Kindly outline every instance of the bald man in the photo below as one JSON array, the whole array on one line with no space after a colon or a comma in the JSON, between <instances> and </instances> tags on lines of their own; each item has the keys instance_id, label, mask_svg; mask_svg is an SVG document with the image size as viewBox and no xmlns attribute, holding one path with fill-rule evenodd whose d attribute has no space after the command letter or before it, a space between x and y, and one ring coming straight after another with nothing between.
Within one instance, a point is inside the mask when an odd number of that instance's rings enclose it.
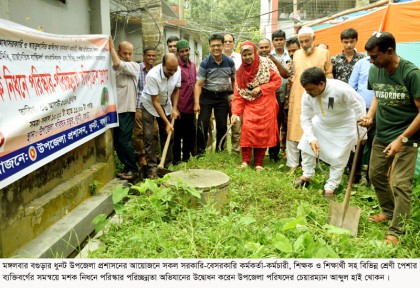
<instances>
[{"instance_id":1,"label":"bald man","mask_svg":"<svg viewBox=\"0 0 420 288\"><path fill-rule=\"evenodd\" d=\"M178 105L179 93L179 88L181 85L181 71L178 66L178 60L176 54L169 53L163 57L162 63L152 68L148 73L146 77L146 84L142 92L141 100L142 117L144 133L144 144L148 169L148 176L151 180L157 178L157 167L156 146L153 135L153 125L155 118L159 126L159 133L162 148L164 146L168 133L174 129L171 123L172 117L179 117ZM173 141L171 139L165 161L164 166L167 168L172 161L172 147Z\"/></svg>"},{"instance_id":2,"label":"bald man","mask_svg":"<svg viewBox=\"0 0 420 288\"><path fill-rule=\"evenodd\" d=\"M133 131L135 118L137 90L136 89L138 81L140 68L139 64L133 61L133 45L126 41L119 43L118 52L116 51L111 37L109 37L109 46L114 69L116 73L117 91L117 110L119 121L119 127L114 129L114 146L118 157L124 166L123 171L118 176L123 179L128 180L133 180L138 177L138 170L136 162L132 140Z\"/></svg>"}]
</instances>

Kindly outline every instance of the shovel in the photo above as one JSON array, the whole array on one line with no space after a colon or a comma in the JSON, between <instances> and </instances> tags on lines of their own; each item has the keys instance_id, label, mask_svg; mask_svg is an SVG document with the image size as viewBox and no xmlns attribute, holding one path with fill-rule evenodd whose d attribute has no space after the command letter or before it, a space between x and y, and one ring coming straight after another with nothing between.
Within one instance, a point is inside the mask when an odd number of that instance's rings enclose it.
<instances>
[{"instance_id":1,"label":"shovel","mask_svg":"<svg viewBox=\"0 0 420 288\"><path fill-rule=\"evenodd\" d=\"M344 203L338 203L332 200L329 212L327 223L335 226L350 230L353 236L357 238L359 219L360 219L361 209L358 207L349 206L349 202L351 194L352 186L354 179L355 171L361 144L361 140L358 141L355 154L352 165L351 172L349 177L348 184L343 202Z\"/></svg>"},{"instance_id":2,"label":"shovel","mask_svg":"<svg viewBox=\"0 0 420 288\"><path fill-rule=\"evenodd\" d=\"M172 130L168 133L167 137L162 154L161 160L157 168L157 174L159 177L163 177L165 175L173 171L170 170L165 168L164 167L165 160L167 153L168 149L171 138L172 132L174 130ZM175 117L172 117L171 124L174 127Z\"/></svg>"},{"instance_id":3,"label":"shovel","mask_svg":"<svg viewBox=\"0 0 420 288\"><path fill-rule=\"evenodd\" d=\"M224 142L229 132L233 126L235 124L231 123L228 126L226 133L224 134L220 141L218 148L219 151L222 151L222 145ZM237 117L237 121L240 121L240 119L241 118Z\"/></svg>"}]
</instances>

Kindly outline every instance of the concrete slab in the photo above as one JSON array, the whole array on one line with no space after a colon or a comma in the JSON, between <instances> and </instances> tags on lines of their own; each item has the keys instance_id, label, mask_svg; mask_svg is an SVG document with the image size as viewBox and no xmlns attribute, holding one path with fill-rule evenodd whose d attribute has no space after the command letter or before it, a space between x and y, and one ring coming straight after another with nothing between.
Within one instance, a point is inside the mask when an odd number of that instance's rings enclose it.
<instances>
[{"instance_id":1,"label":"concrete slab","mask_svg":"<svg viewBox=\"0 0 420 288\"><path fill-rule=\"evenodd\" d=\"M113 210L112 195L112 191L116 186L125 185L126 181L115 179L108 183L98 191L97 195L88 198L65 216L32 241L17 251L12 257L15 258L65 258L72 254L75 250L78 250L80 246L89 235L93 232L95 228L92 221L96 216L103 213L107 215L111 214Z\"/></svg>"}]
</instances>

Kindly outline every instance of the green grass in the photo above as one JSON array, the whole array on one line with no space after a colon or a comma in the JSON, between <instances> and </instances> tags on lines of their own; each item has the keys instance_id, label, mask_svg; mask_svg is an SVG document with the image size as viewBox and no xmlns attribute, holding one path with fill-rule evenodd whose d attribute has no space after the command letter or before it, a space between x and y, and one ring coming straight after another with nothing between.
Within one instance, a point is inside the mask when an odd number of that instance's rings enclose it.
<instances>
[{"instance_id":1,"label":"green grass","mask_svg":"<svg viewBox=\"0 0 420 288\"><path fill-rule=\"evenodd\" d=\"M387 229L387 224L373 224L367 221L368 216L380 212L374 191L362 185L353 185L350 205L362 208L357 238L352 237L346 230L326 225L330 202L322 197L322 191L325 177L319 170L309 188L297 189L293 188L293 181L299 174L292 177L286 176L287 168L283 160L279 163L270 163L266 155L265 170L258 174L252 168L242 171L235 169L240 163L240 158L224 153L208 153L205 157L191 160L176 167L171 167L172 170L190 169L209 169L224 172L230 177L229 202L219 211L210 206L190 208L187 198L181 195L195 193L182 186L177 190L158 187L160 181L141 183L131 188L130 200L122 207L117 203L117 212L124 221L118 226L112 225L102 237L103 244L98 250L91 252L89 257L98 258L272 258L420 258L420 186L415 187L413 193L412 214L410 220L406 225L406 233L400 237L401 245L391 246L383 244L384 234ZM346 175L334 197L335 201L341 202L344 198ZM122 201L120 196L116 201Z\"/></svg>"}]
</instances>

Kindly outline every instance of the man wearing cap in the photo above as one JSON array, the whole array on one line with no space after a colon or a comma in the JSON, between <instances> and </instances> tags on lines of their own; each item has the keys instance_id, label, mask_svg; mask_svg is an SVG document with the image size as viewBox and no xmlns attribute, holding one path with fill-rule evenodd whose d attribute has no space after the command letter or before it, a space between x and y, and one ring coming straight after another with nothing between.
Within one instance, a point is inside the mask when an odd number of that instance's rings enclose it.
<instances>
[{"instance_id":1,"label":"man wearing cap","mask_svg":"<svg viewBox=\"0 0 420 288\"><path fill-rule=\"evenodd\" d=\"M230 58L222 54L224 39L223 35L219 34L212 34L209 38L210 55L205 58L201 63L198 72L194 95L195 99L194 112L200 112L199 117L199 122L202 127L203 134L199 132L197 141L198 149L198 153L202 155L205 151L207 140L207 132L209 128L211 114L213 109L216 122L216 151L225 146L220 142L227 131L227 119L229 111L228 93L227 92L231 84L234 85L236 71L234 61Z\"/></svg>"},{"instance_id":2,"label":"man wearing cap","mask_svg":"<svg viewBox=\"0 0 420 288\"><path fill-rule=\"evenodd\" d=\"M174 129L170 122L173 117L177 118L179 115L178 107L179 89L181 85L181 73L178 64L178 60L176 54L169 53L163 57L162 63L152 68L148 73L146 77L146 84L142 92L141 99L142 118L144 133L144 144L148 169L148 178L153 179L157 178L157 165L156 146L153 133L155 118L159 126L159 132L161 147L165 147L164 146L168 133ZM172 145L173 141L170 142L164 165L167 168L172 161Z\"/></svg>"},{"instance_id":3,"label":"man wearing cap","mask_svg":"<svg viewBox=\"0 0 420 288\"><path fill-rule=\"evenodd\" d=\"M289 173L293 174L299 165L300 150L297 147L303 133L301 125L301 109L302 97L304 90L300 82L300 77L304 70L310 67L317 67L324 71L326 78L332 78L332 65L329 51L321 48L315 47L314 42L315 37L312 28L308 27L302 27L298 33L298 38L301 48L294 53L293 60L294 79L290 94L287 130L286 152L287 160L286 166L290 167Z\"/></svg>"},{"instance_id":4,"label":"man wearing cap","mask_svg":"<svg viewBox=\"0 0 420 288\"><path fill-rule=\"evenodd\" d=\"M180 117L176 119L174 126L173 162L174 165L178 164L180 161L187 162L193 153L193 149L195 142L194 111L194 89L196 78L196 67L194 63L189 60L190 50L189 41L182 39L177 42L176 46L178 55L178 61L181 72L181 86L179 90L179 94L178 109L180 113ZM181 156L181 142L182 144L182 159Z\"/></svg>"}]
</instances>

